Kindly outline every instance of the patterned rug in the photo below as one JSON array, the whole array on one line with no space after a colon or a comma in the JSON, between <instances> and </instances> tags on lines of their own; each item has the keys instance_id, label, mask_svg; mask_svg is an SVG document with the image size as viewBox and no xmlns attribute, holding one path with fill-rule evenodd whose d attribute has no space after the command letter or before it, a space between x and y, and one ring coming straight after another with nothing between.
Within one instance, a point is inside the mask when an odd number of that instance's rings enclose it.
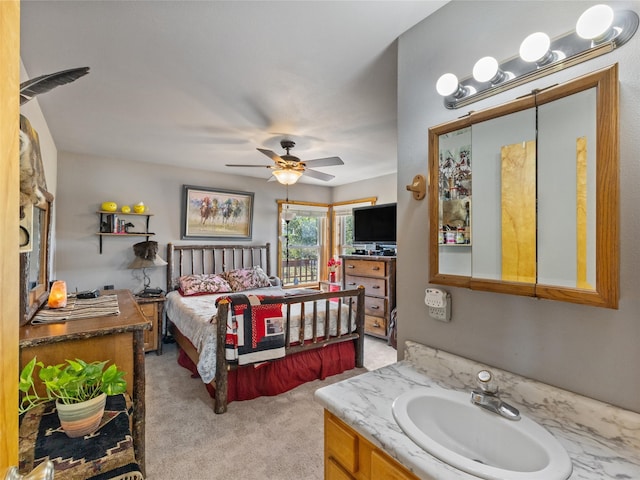
<instances>
[{"instance_id":1,"label":"patterned rug","mask_svg":"<svg viewBox=\"0 0 640 480\"><path fill-rule=\"evenodd\" d=\"M61 428L54 401L33 409L20 417L19 464L20 473L30 472L34 467L49 459L55 466L55 480L78 480L91 479L96 480L119 479L137 480L142 478L134 455L133 442L129 424L126 398L122 395L108 396L103 418L100 427L95 433L77 438L69 438Z\"/></svg>"}]
</instances>

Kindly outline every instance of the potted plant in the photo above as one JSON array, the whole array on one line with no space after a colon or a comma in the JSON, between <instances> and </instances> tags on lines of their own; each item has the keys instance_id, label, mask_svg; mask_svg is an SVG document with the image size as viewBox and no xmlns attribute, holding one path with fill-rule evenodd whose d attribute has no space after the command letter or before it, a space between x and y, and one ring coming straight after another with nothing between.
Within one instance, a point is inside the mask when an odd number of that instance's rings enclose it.
<instances>
[{"instance_id":1,"label":"potted plant","mask_svg":"<svg viewBox=\"0 0 640 480\"><path fill-rule=\"evenodd\" d=\"M63 429L69 437L77 437L93 433L98 427L102 418L107 395L116 395L126 392L125 374L113 364L104 370L108 361L96 361L88 363L80 359L68 360L63 364L45 366L34 357L23 369L20 375L19 389L24 395L19 406L19 413L23 413L51 400L56 400L56 408ZM34 377L35 367L39 367L38 376L46 391L46 396L42 396L37 392Z\"/></svg>"}]
</instances>

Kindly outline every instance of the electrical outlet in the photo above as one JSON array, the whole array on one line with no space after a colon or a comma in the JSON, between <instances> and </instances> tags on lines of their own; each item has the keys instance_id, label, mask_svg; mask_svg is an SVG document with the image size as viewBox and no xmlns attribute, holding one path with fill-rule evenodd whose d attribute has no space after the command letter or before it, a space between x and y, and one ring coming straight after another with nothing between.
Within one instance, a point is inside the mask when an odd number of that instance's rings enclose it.
<instances>
[{"instance_id":1,"label":"electrical outlet","mask_svg":"<svg viewBox=\"0 0 640 480\"><path fill-rule=\"evenodd\" d=\"M444 304L442 307L428 306L429 316L437 320L445 322L449 322L451 319L451 298L449 293L443 291L443 298Z\"/></svg>"}]
</instances>

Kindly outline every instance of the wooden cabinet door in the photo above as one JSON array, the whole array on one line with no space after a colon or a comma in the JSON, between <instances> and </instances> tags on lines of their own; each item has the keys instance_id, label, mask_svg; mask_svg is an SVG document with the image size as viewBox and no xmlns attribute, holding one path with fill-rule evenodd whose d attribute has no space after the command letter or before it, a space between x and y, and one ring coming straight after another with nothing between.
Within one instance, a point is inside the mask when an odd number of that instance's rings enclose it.
<instances>
[{"instance_id":1,"label":"wooden cabinet door","mask_svg":"<svg viewBox=\"0 0 640 480\"><path fill-rule=\"evenodd\" d=\"M139 305L142 312L146 319L150 321L152 325L152 329L144 331L144 348L145 352L153 351L157 349L158 341L158 309L156 303L147 303Z\"/></svg>"},{"instance_id":2,"label":"wooden cabinet door","mask_svg":"<svg viewBox=\"0 0 640 480\"><path fill-rule=\"evenodd\" d=\"M347 472L332 458L328 458L327 463L325 469L325 480L355 480L353 476L352 476Z\"/></svg>"}]
</instances>

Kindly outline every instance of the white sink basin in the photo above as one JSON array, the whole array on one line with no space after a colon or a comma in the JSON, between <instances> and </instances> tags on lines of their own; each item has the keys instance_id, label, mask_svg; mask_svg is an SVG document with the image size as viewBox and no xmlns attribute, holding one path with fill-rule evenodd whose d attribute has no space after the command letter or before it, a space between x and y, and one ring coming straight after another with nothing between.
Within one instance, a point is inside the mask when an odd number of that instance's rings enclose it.
<instances>
[{"instance_id":1,"label":"white sink basin","mask_svg":"<svg viewBox=\"0 0 640 480\"><path fill-rule=\"evenodd\" d=\"M423 449L444 462L461 470L484 479L499 480L566 480L572 473L572 463L566 451L554 436L541 426L525 416L517 421L509 420L470 403L470 394L435 387L413 390L397 397L392 406L393 416L404 433Z\"/></svg>"}]
</instances>

